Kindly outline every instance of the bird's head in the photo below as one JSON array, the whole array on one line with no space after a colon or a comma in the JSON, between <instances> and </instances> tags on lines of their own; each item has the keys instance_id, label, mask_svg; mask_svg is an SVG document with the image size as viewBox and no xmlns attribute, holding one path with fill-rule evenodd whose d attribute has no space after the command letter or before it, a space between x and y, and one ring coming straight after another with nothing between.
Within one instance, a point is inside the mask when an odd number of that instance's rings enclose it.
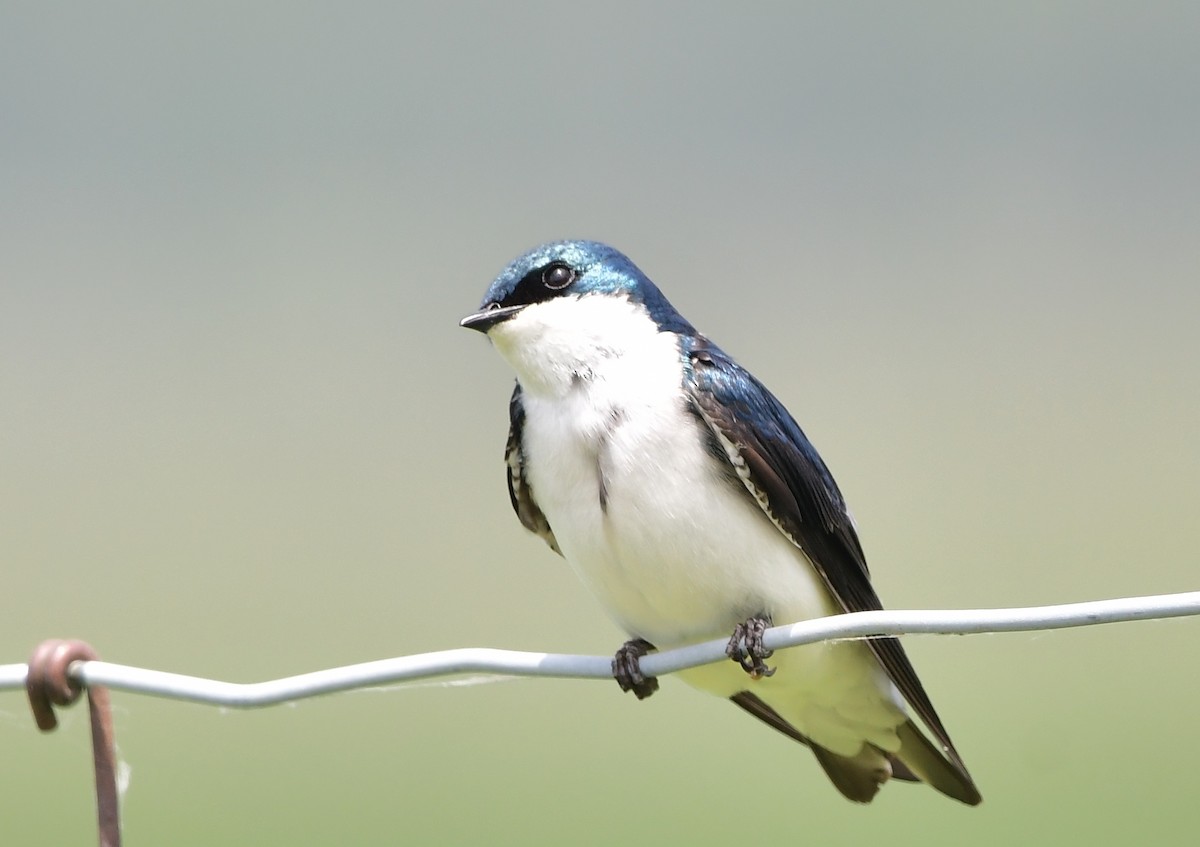
<instances>
[{"instance_id":1,"label":"bird's head","mask_svg":"<svg viewBox=\"0 0 1200 847\"><path fill-rule=\"evenodd\" d=\"M462 326L486 333L528 389L573 382L596 373L604 362L626 356L630 351L641 350L660 333L694 333L694 329L680 316L653 283L624 254L600 242L572 240L543 244L513 261L491 284L478 311L461 320Z\"/></svg>"}]
</instances>

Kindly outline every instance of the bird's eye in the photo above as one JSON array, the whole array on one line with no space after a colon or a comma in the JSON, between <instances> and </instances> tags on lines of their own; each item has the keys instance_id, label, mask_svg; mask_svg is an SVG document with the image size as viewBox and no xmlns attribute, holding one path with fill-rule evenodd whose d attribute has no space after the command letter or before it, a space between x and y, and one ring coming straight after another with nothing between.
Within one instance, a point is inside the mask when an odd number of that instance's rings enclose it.
<instances>
[{"instance_id":1,"label":"bird's eye","mask_svg":"<svg viewBox=\"0 0 1200 847\"><path fill-rule=\"evenodd\" d=\"M570 285L575 280L575 271L569 266L559 261L546 266L542 273L542 281L546 288L553 290L561 290Z\"/></svg>"}]
</instances>

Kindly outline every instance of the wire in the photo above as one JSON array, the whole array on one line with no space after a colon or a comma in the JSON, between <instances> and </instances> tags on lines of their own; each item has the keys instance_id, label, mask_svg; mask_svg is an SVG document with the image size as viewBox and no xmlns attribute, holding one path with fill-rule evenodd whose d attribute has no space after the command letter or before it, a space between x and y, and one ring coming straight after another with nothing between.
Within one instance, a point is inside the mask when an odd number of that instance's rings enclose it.
<instances>
[{"instance_id":1,"label":"wire","mask_svg":"<svg viewBox=\"0 0 1200 847\"><path fill-rule=\"evenodd\" d=\"M234 708L258 708L348 690L465 673L484 673L511 676L612 679L611 657L511 651L486 648L464 648L399 657L334 668L269 681L241 684L97 661L74 661L68 675L79 684ZM827 640L920 634L974 634L1057 629L1120 622L1200 615L1200 591L1175 594L1125 598L1048 606L1000 609L873 611L838 615L771 628L764 636L764 646L774 650ZM657 676L725 659L726 638L644 656L639 664L645 676ZM0 665L0 690L24 688L27 672L26 664Z\"/></svg>"}]
</instances>

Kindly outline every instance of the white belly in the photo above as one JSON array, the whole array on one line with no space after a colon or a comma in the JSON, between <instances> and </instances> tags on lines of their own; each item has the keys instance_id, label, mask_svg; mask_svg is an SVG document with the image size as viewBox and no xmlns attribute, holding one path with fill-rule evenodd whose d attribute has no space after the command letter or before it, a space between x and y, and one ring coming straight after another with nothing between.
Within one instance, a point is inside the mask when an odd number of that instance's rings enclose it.
<instances>
[{"instance_id":1,"label":"white belly","mask_svg":"<svg viewBox=\"0 0 1200 847\"><path fill-rule=\"evenodd\" d=\"M525 395L525 474L567 561L613 617L631 635L647 639L661 649L729 635L737 623L763 613L782 624L841 611L804 554L776 529L738 481L722 476L720 463L706 451L703 424L685 412L678 367L658 386L635 397L607 398L603 380L581 386L564 396ZM754 682L732 661L681 673L687 683L726 697L749 688L801 731L837 754L854 755L865 739L887 750L899 746L893 730L904 719L894 688L863 642L845 642L782 650L769 662L779 668L775 676Z\"/></svg>"}]
</instances>

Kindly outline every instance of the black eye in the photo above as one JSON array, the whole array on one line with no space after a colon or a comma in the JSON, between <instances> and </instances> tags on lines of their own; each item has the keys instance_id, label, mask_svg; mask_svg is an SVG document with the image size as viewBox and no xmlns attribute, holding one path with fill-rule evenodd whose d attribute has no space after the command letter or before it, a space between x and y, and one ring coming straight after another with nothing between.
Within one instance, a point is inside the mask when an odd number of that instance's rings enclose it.
<instances>
[{"instance_id":1,"label":"black eye","mask_svg":"<svg viewBox=\"0 0 1200 847\"><path fill-rule=\"evenodd\" d=\"M545 287L552 290L561 290L570 285L575 280L575 271L569 266L560 262L555 262L546 266L542 273L542 282Z\"/></svg>"}]
</instances>

